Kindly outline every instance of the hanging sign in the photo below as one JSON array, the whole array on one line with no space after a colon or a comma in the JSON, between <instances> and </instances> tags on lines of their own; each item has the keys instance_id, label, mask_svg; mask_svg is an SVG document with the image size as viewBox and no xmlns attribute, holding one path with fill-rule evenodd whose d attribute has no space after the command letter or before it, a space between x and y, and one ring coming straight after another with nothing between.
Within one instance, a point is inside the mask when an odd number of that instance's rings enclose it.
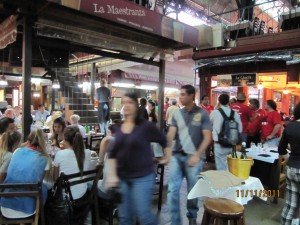
<instances>
[{"instance_id":1,"label":"hanging sign","mask_svg":"<svg viewBox=\"0 0 300 225\"><path fill-rule=\"evenodd\" d=\"M232 79L231 87L232 86L256 86L257 82L257 77L255 73L251 74L250 73L248 74L237 74L231 75Z\"/></svg>"}]
</instances>

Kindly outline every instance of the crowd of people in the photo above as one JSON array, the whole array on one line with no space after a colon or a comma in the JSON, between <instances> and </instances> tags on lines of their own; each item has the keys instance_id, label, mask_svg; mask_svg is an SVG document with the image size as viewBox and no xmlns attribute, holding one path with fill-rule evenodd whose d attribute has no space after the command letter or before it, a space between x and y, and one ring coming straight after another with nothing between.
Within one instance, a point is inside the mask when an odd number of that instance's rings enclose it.
<instances>
[{"instance_id":1,"label":"crowd of people","mask_svg":"<svg viewBox=\"0 0 300 225\"><path fill-rule=\"evenodd\" d=\"M236 121L242 142L246 142L248 147L254 144L263 143L272 146L279 146L279 153L282 157L287 154L286 148L289 144L291 150L287 173L287 192L288 198L282 214L284 224L289 224L297 208L299 188L300 160L299 154L300 138L296 131L299 125L300 105L295 108L294 119L284 126L281 115L277 111L277 104L272 100L266 100L265 109L261 108L258 99L251 99L247 106L245 93L238 93L236 101L230 101L230 97L226 94L221 94L218 98L218 105L214 107L210 105L208 96L203 96L199 105L195 104L196 91L192 85L183 85L180 91L179 100L183 107L178 107L176 99L165 98L163 113L166 128L162 133L158 128L157 104L153 101L144 98L138 99L135 93L127 93L122 97L123 113L123 121L115 121L110 126L106 122L104 128L106 135L100 144L99 155L99 163L104 164L103 177L98 183L98 197L108 199L107 190L118 187L122 200L118 206L118 215L122 225L132 225L136 219L142 224L158 224L156 216L152 213L151 202L156 176L154 168L155 163L152 143L157 143L161 146L163 154L157 163L169 165L168 193L167 199L172 225L183 224L180 212L180 190L183 179L187 180L187 191L191 191L197 180L197 176L203 170L207 149L213 150L216 170L227 170L227 156L233 150L219 142L220 134L224 121L224 116L231 117ZM7 109L0 120L0 183L32 183L43 181L43 198L47 200L47 192L61 173L70 174L90 170L91 151L85 148L83 140L86 134L78 115L71 115L70 120L71 125L67 125L61 113L49 113L41 105L34 116L35 120L51 122L51 135L49 143L42 129L33 129L27 139L21 144L22 136L17 130L20 117L18 109ZM11 199L2 198L0 202L2 215L8 218L22 218L34 214L34 201L19 198ZM106 119L110 104L110 93L100 89L97 97L103 101L99 110L101 121ZM190 225L195 225L199 208L197 199L187 201L187 216ZM70 188L74 199L80 199L85 197L88 189L88 184L81 184Z\"/></svg>"}]
</instances>

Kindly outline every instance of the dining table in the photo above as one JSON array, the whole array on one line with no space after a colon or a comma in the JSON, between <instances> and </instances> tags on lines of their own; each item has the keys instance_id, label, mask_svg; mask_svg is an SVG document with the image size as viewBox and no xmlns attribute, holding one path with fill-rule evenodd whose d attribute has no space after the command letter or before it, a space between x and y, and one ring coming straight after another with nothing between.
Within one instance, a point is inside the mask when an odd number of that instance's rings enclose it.
<instances>
[{"instance_id":1,"label":"dining table","mask_svg":"<svg viewBox=\"0 0 300 225\"><path fill-rule=\"evenodd\" d=\"M248 156L253 158L254 159L254 163L251 169L250 176L256 177L260 179L262 183L266 188L267 189L273 191L277 191L279 187L279 171L278 160L279 156L278 151L278 147L274 146L266 146L268 145L260 147L254 146L250 148L246 149L247 155Z\"/></svg>"}]
</instances>

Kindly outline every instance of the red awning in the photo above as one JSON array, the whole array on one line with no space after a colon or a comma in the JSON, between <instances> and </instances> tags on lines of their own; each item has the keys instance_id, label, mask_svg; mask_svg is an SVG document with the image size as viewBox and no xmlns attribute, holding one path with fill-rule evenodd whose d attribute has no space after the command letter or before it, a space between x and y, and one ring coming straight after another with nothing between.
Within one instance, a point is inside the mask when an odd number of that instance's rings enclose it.
<instances>
[{"instance_id":1,"label":"red awning","mask_svg":"<svg viewBox=\"0 0 300 225\"><path fill-rule=\"evenodd\" d=\"M3 49L7 47L7 45L8 45L16 41L17 33L17 26L16 22L17 16L11 15L11 16L7 18L4 22L0 24L0 49Z\"/></svg>"}]
</instances>

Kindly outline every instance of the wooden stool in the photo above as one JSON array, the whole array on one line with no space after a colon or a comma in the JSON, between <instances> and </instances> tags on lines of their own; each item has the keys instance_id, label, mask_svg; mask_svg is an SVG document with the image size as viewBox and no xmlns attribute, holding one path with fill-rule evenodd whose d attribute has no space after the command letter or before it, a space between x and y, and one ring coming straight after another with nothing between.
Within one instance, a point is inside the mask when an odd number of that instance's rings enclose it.
<instances>
[{"instance_id":1,"label":"wooden stool","mask_svg":"<svg viewBox=\"0 0 300 225\"><path fill-rule=\"evenodd\" d=\"M241 205L231 200L222 198L213 198L206 200L204 203L204 209L205 209L202 221L202 225L228 225L228 222L230 222L230 225L245 225L244 216L244 207Z\"/></svg>"}]
</instances>

